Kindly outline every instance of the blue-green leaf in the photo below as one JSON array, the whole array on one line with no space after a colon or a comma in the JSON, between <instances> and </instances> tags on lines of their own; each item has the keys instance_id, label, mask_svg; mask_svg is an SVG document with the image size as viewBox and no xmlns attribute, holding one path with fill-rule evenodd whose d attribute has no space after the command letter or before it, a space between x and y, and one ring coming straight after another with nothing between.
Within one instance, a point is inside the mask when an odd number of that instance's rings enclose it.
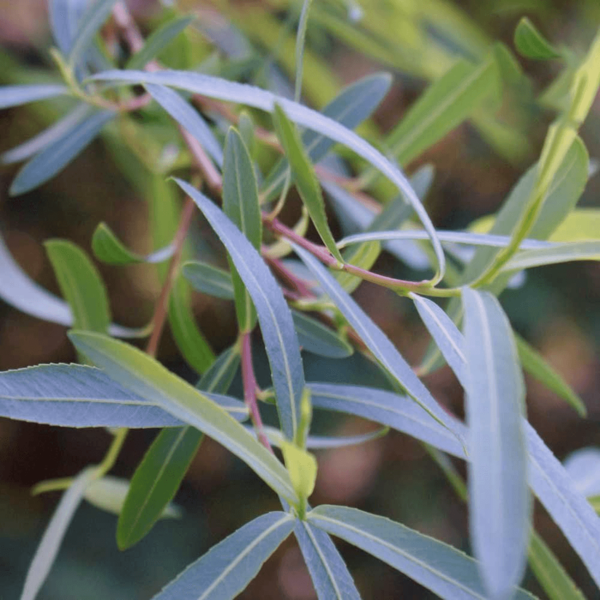
<instances>
[{"instance_id":1,"label":"blue-green leaf","mask_svg":"<svg viewBox=\"0 0 600 600\"><path fill-rule=\"evenodd\" d=\"M182 426L184 423L151 402L119 385L99 369L80 365L49 364L0 373L0 416L17 420L41 423L57 426L78 427L105 427L150 428ZM208 398L223 408L236 420L243 421L248 418L248 410L243 402L220 394L204 393Z\"/></svg>"},{"instance_id":2,"label":"blue-green leaf","mask_svg":"<svg viewBox=\"0 0 600 600\"><path fill-rule=\"evenodd\" d=\"M47 146L26 163L14 179L9 190L10 195L15 196L23 194L36 188L51 179L65 167L93 141L105 125L117 115L112 111L98 111L82 121L76 122L51 144Z\"/></svg>"},{"instance_id":3,"label":"blue-green leaf","mask_svg":"<svg viewBox=\"0 0 600 600\"><path fill-rule=\"evenodd\" d=\"M222 409L193 387L166 369L158 362L134 347L98 334L74 331L69 333L70 338L78 350L88 357L92 362L106 371L110 377L129 390L160 406L172 415L197 428L223 445L242 460L279 494L293 502L297 499L287 473L282 464L248 432Z\"/></svg>"},{"instance_id":4,"label":"blue-green leaf","mask_svg":"<svg viewBox=\"0 0 600 600\"><path fill-rule=\"evenodd\" d=\"M194 137L199 141L202 146L206 151L221 168L223 164L223 152L220 144L217 140L207 124L199 113L178 93L165 86L149 84L145 86L147 90L156 102L176 121Z\"/></svg>"},{"instance_id":5,"label":"blue-green leaf","mask_svg":"<svg viewBox=\"0 0 600 600\"><path fill-rule=\"evenodd\" d=\"M192 286L196 290L206 294L227 300L234 300L234 291L232 279L230 273L212 265L198 261L187 261L182 267L182 274Z\"/></svg>"},{"instance_id":6,"label":"blue-green leaf","mask_svg":"<svg viewBox=\"0 0 600 600\"><path fill-rule=\"evenodd\" d=\"M466 411L469 430L469 448L471 459L469 466L469 487L471 518L470 529L472 543L480 564L485 586L491 598L508 598L524 574L529 536L532 506L527 486L527 451L523 423L525 391L516 349L510 325L498 302L491 294L463 288L463 299L465 314L465 353L467 361Z\"/></svg>"},{"instance_id":7,"label":"blue-green leaf","mask_svg":"<svg viewBox=\"0 0 600 600\"><path fill-rule=\"evenodd\" d=\"M79 22L86 8L87 0L49 0L49 14L51 27L54 38L63 55L67 55L70 51L76 34Z\"/></svg>"},{"instance_id":8,"label":"blue-green leaf","mask_svg":"<svg viewBox=\"0 0 600 600\"><path fill-rule=\"evenodd\" d=\"M526 57L541 60L545 60L555 58L561 58L561 53L545 39L542 35L527 17L523 17L519 22L515 31L514 40L515 45L520 54Z\"/></svg>"},{"instance_id":9,"label":"blue-green leaf","mask_svg":"<svg viewBox=\"0 0 600 600\"><path fill-rule=\"evenodd\" d=\"M272 377L282 429L288 439L294 440L300 421L300 400L304 385L304 377L298 342L290 310L276 281L258 253L249 241L222 212L215 204L183 180L175 180L178 184L196 203L224 244L238 272L250 294L256 308L270 364Z\"/></svg>"},{"instance_id":10,"label":"blue-green leaf","mask_svg":"<svg viewBox=\"0 0 600 600\"><path fill-rule=\"evenodd\" d=\"M24 85L0 86L0 109L3 109L53 97L68 94L69 90L66 86L57 84L30 84Z\"/></svg>"},{"instance_id":11,"label":"blue-green leaf","mask_svg":"<svg viewBox=\"0 0 600 600\"><path fill-rule=\"evenodd\" d=\"M307 517L309 523L362 549L400 571L446 600L481 600L488 597L479 575L476 561L455 548L386 518L367 513L354 508L322 505L309 512ZM522 590L518 590L513 598L521 600L534 597Z\"/></svg>"},{"instance_id":12,"label":"blue-green leaf","mask_svg":"<svg viewBox=\"0 0 600 600\"><path fill-rule=\"evenodd\" d=\"M377 359L386 369L407 391L414 400L426 411L442 424L446 425L451 429L445 412L435 400L430 393L384 333L379 328L348 294L344 291L327 270L310 254L301 248L294 246L295 251L317 279L321 285L325 293L334 303L369 349Z\"/></svg>"},{"instance_id":13,"label":"blue-green leaf","mask_svg":"<svg viewBox=\"0 0 600 600\"><path fill-rule=\"evenodd\" d=\"M332 358L344 358L349 356L353 353L353 349L351 345L343 339L335 332L316 320L306 316L305 314L297 311L291 311L299 342L303 349L309 352L322 356Z\"/></svg>"},{"instance_id":14,"label":"blue-green leaf","mask_svg":"<svg viewBox=\"0 0 600 600\"><path fill-rule=\"evenodd\" d=\"M551 247L522 251L516 254L502 269L505 272L511 272L543 266L576 261L600 261L600 241L583 241L579 242L557 244Z\"/></svg>"},{"instance_id":15,"label":"blue-green leaf","mask_svg":"<svg viewBox=\"0 0 600 600\"><path fill-rule=\"evenodd\" d=\"M151 73L136 71L108 71L92 76L96 80L109 81L115 84L154 83L178 88L227 101L237 102L269 112L273 112L276 103L281 106L290 120L314 131L348 147L370 163L391 180L413 208L430 237L438 263L438 271L433 280L434 284L442 279L445 269L445 258L433 224L410 183L401 170L363 139L352 131L320 113L259 88L197 73L166 71Z\"/></svg>"},{"instance_id":16,"label":"blue-green leaf","mask_svg":"<svg viewBox=\"0 0 600 600\"><path fill-rule=\"evenodd\" d=\"M295 519L289 514L282 512L272 512L261 516L241 528L211 549L208 553L192 564L158 594L152 600L229 600L236 597L256 575L265 561L272 554L294 529Z\"/></svg>"},{"instance_id":17,"label":"blue-green leaf","mask_svg":"<svg viewBox=\"0 0 600 600\"><path fill-rule=\"evenodd\" d=\"M169 21L152 33L146 40L142 49L131 57L125 65L125 69L142 69L176 38L188 25L194 21L194 17L183 17Z\"/></svg>"}]
</instances>

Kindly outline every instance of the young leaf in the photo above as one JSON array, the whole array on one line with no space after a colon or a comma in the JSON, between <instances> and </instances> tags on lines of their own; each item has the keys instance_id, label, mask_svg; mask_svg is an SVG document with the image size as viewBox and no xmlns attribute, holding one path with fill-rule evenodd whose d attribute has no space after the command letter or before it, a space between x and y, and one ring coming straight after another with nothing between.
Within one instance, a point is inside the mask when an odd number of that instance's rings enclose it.
<instances>
[{"instance_id":1,"label":"young leaf","mask_svg":"<svg viewBox=\"0 0 600 600\"><path fill-rule=\"evenodd\" d=\"M117 544L121 550L129 548L145 537L160 517L175 495L201 443L203 436L200 431L189 426L178 429L164 429L153 442L133 475L130 488L117 525ZM239 354L228 351L218 358L204 375L196 388L205 392L225 393L231 382L231 365L236 363L235 356L239 358Z\"/></svg>"},{"instance_id":2,"label":"young leaf","mask_svg":"<svg viewBox=\"0 0 600 600\"><path fill-rule=\"evenodd\" d=\"M270 486L279 494L293 502L297 499L291 484L287 472L278 460L222 409L197 390L167 370L159 363L136 348L101 335L74 331L68 335L76 347L94 363L102 368L116 381L124 387L158 405L174 416L197 428L223 445L247 464Z\"/></svg>"},{"instance_id":3,"label":"young leaf","mask_svg":"<svg viewBox=\"0 0 600 600\"><path fill-rule=\"evenodd\" d=\"M272 512L261 516L244 526L215 546L201 558L189 566L174 580L165 587L153 600L222 600L235 598L257 574L263 564L288 536L294 528L295 519L290 515L282 512Z\"/></svg>"},{"instance_id":4,"label":"young leaf","mask_svg":"<svg viewBox=\"0 0 600 600\"><path fill-rule=\"evenodd\" d=\"M300 501L298 508L301 516L305 514L307 500L313 492L316 480L317 472L317 463L315 457L311 454L295 445L295 443L282 440L281 447L287 469L295 491Z\"/></svg>"},{"instance_id":5,"label":"young leaf","mask_svg":"<svg viewBox=\"0 0 600 600\"><path fill-rule=\"evenodd\" d=\"M66 86L57 84L43 84L39 85L36 84L32 85L24 85L0 86L0 109L4 109L54 97L68 94L69 90Z\"/></svg>"},{"instance_id":6,"label":"young leaf","mask_svg":"<svg viewBox=\"0 0 600 600\"><path fill-rule=\"evenodd\" d=\"M345 563L331 539L324 531L315 527L310 521L302 520L297 520L294 531L296 537L306 564L310 573L316 591L320 600L360 600L360 595L356 587Z\"/></svg>"},{"instance_id":7,"label":"young leaf","mask_svg":"<svg viewBox=\"0 0 600 600\"><path fill-rule=\"evenodd\" d=\"M274 110L273 117L278 136L284 148L286 157L289 162L297 189L321 238L331 253L340 263L344 261L337 247L328 223L322 193L312 165L303 146L297 130L290 121L282 108L276 103Z\"/></svg>"},{"instance_id":8,"label":"young leaf","mask_svg":"<svg viewBox=\"0 0 600 600\"><path fill-rule=\"evenodd\" d=\"M255 305L270 364L273 383L276 392L277 406L283 431L289 440L295 439L300 417L300 400L304 385L304 377L298 342L290 311L279 286L256 250L243 234L233 224L211 201L187 183L176 179L178 184L196 203L224 244Z\"/></svg>"},{"instance_id":9,"label":"young leaf","mask_svg":"<svg viewBox=\"0 0 600 600\"><path fill-rule=\"evenodd\" d=\"M198 261L187 261L182 267L182 274L192 286L196 290L206 294L227 300L234 300L234 289L231 274L219 268L209 264Z\"/></svg>"},{"instance_id":10,"label":"young leaf","mask_svg":"<svg viewBox=\"0 0 600 600\"><path fill-rule=\"evenodd\" d=\"M294 246L295 251L320 283L326 295L331 299L376 358L386 369L407 391L414 400L426 411L442 424L447 425L448 421L446 413L437 403L430 393L387 337L358 305L339 285L321 264L311 255L301 248ZM452 426L448 426L452 431Z\"/></svg>"},{"instance_id":11,"label":"young leaf","mask_svg":"<svg viewBox=\"0 0 600 600\"><path fill-rule=\"evenodd\" d=\"M110 311L106 289L99 273L87 255L80 247L73 243L65 240L51 240L44 243L62 293L72 309L74 318L73 328L102 333L106 333L110 323Z\"/></svg>"},{"instance_id":12,"label":"young leaf","mask_svg":"<svg viewBox=\"0 0 600 600\"><path fill-rule=\"evenodd\" d=\"M562 57L561 53L547 41L527 17L523 17L519 22L515 31L514 40L515 46L520 54L528 58L543 60Z\"/></svg>"},{"instance_id":13,"label":"young leaf","mask_svg":"<svg viewBox=\"0 0 600 600\"><path fill-rule=\"evenodd\" d=\"M142 69L151 61L177 37L188 25L194 21L194 17L184 17L173 19L154 31L146 40L142 49L131 57L125 65L125 69Z\"/></svg>"},{"instance_id":14,"label":"young leaf","mask_svg":"<svg viewBox=\"0 0 600 600\"><path fill-rule=\"evenodd\" d=\"M273 113L276 104L280 105L289 119L297 124L308 128L337 142L345 145L370 163L391 180L413 208L430 237L438 263L438 270L431 283L437 283L442 279L445 269L445 258L434 227L428 215L404 174L378 151L359 136L330 118L299 104L258 88L197 73L168 71L150 73L138 71L121 71L115 70L94 75L92 79L112 82L116 85L154 83L182 89L226 101L232 101Z\"/></svg>"},{"instance_id":15,"label":"young leaf","mask_svg":"<svg viewBox=\"0 0 600 600\"><path fill-rule=\"evenodd\" d=\"M91 467L82 471L63 495L57 507L37 549L29 568L20 600L34 600L48 575L59 549L67 529L82 499L86 488L93 480L95 472Z\"/></svg>"},{"instance_id":16,"label":"young leaf","mask_svg":"<svg viewBox=\"0 0 600 600\"><path fill-rule=\"evenodd\" d=\"M176 121L186 130L201 143L202 146L213 159L220 168L223 164L223 153L221 146L208 126L200 114L178 93L165 86L147 84L146 89L157 103Z\"/></svg>"},{"instance_id":17,"label":"young leaf","mask_svg":"<svg viewBox=\"0 0 600 600\"><path fill-rule=\"evenodd\" d=\"M10 164L25 160L36 154L74 128L90 111L89 104L81 103L64 117L51 126L32 138L23 143L0 155L0 164Z\"/></svg>"},{"instance_id":18,"label":"young leaf","mask_svg":"<svg viewBox=\"0 0 600 600\"><path fill-rule=\"evenodd\" d=\"M370 514L353 508L323 505L308 513L307 518L309 523L362 549L400 571L441 597L450 600L480 600L488 596L479 576L476 561L454 548L450 546L386 518ZM522 590L517 590L512 598L523 600L534 597Z\"/></svg>"},{"instance_id":19,"label":"young leaf","mask_svg":"<svg viewBox=\"0 0 600 600\"><path fill-rule=\"evenodd\" d=\"M69 427L105 427L150 428L183 426L183 422L147 400L117 384L99 369L80 365L57 365L44 365L0 373L0 416L13 419ZM244 421L248 416L248 410L244 403L235 399L217 394L207 393L207 397L227 411L235 420Z\"/></svg>"},{"instance_id":20,"label":"young leaf","mask_svg":"<svg viewBox=\"0 0 600 600\"><path fill-rule=\"evenodd\" d=\"M115 265L126 265L140 263L154 263L163 262L171 258L175 249L172 244L145 256L137 254L131 251L120 241L109 227L104 223L100 223L93 234L92 243L92 249L96 257L100 260L108 264Z\"/></svg>"},{"instance_id":21,"label":"young leaf","mask_svg":"<svg viewBox=\"0 0 600 600\"><path fill-rule=\"evenodd\" d=\"M469 429L469 487L471 518L470 531L475 554L478 558L485 587L492 598L508 598L521 579L525 569L531 514L531 501L527 486L527 452L523 425L524 403L524 385L510 325L498 302L491 294L463 288L463 299L465 314L465 351L467 362L466 410Z\"/></svg>"},{"instance_id":22,"label":"young leaf","mask_svg":"<svg viewBox=\"0 0 600 600\"><path fill-rule=\"evenodd\" d=\"M309 352L322 356L332 358L344 358L353 354L353 347L336 333L316 320L308 317L303 313L296 311L291 311L299 342L303 349Z\"/></svg>"},{"instance_id":23,"label":"young leaf","mask_svg":"<svg viewBox=\"0 0 600 600\"><path fill-rule=\"evenodd\" d=\"M18 196L34 189L51 179L65 167L93 141L107 123L117 115L112 111L105 110L96 112L86 119L75 123L60 136L42 150L23 166L13 181L9 190L10 196Z\"/></svg>"},{"instance_id":24,"label":"young leaf","mask_svg":"<svg viewBox=\"0 0 600 600\"><path fill-rule=\"evenodd\" d=\"M255 249L259 251L262 241L262 223L256 178L251 158L239 133L234 128L230 128L226 142L223 181L223 211L246 237ZM248 332L253 329L256 321L256 314L249 291L245 287L230 257L227 258L230 264L237 318L241 332Z\"/></svg>"}]
</instances>

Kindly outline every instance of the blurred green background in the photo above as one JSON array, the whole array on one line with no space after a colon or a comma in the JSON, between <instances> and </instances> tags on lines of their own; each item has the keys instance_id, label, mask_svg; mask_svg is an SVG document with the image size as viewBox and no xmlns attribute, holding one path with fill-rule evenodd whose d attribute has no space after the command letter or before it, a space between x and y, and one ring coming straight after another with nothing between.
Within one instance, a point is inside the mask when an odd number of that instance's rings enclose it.
<instances>
[{"instance_id":1,"label":"blurred green background","mask_svg":"<svg viewBox=\"0 0 600 600\"><path fill-rule=\"evenodd\" d=\"M520 17L526 14L551 41L584 53L600 23L600 3L596 0L420 1L420 8L432 17L415 30L407 26L416 3L409 0L362 0L368 18L376 22L391 11L399 17L386 51L359 49L319 15L319 0L315 2L317 15L309 25L308 45L317 63L306 69L315 74L324 63L331 75L305 87L305 101L319 107L333 96L337 87L378 69L394 73L394 87L373 119L379 131L388 132L427 85L457 57L486 48L490 40L501 40L512 48L512 35ZM211 440L205 441L176 500L186 510L182 520L160 522L146 539L130 550L119 552L114 541L116 518L86 504L78 511L40 600L146 600L216 542L258 514L278 507L276 497L240 462ZM505 291L501 300L517 330L533 343L584 399L590 416L584 421L553 394L528 378L528 412L531 422L560 459L581 446L600 445L600 377L598 367L600 336L600 266L596 263L580 263L531 271L523 288ZM123 174L118 161L101 140L95 142L60 175L35 192L10 200L7 191L17 167L0 168L0 229L15 259L33 279L56 294L59 290L41 242L49 238L69 238L89 251L91 236L98 222L105 221L135 250L149 251L148 210L143 198ZM394 431L386 437L361 446L319 453L319 476L312 503L344 503L387 516L468 551L467 513L421 445ZM472 220L495 211L524 170L536 159L553 114L534 100L561 70L560 62L519 61L533 84L528 93L501 108L502 117L530 143L503 153L471 123L464 124L406 167L409 174L426 162L435 165L436 175L426 205L437 227L463 228ZM58 498L57 492L32 498L30 487L42 479L74 475L88 463L100 461L111 439L103 430L66 430L0 419L0 598L13 599L19 596L29 562ZM293 49L285 40L287 1L189 1L179 4L213 26L231 19L238 29L221 28L220 45L244 43L255 65L266 59L283 74L293 65ZM0 84L38 81L49 75L51 42L45 0L0 1ZM47 362L70 362L76 360L64 327L32 318L0 302L0 371ZM417 364L430 341L407 300L369 284L363 284L355 294L412 364ZM149 321L160 288L152 266L112 267L98 265L108 287L115 322L140 327ZM307 600L316 597L296 543L290 537L241 598ZM364 599L429 598L431 594L373 558L344 544L340 545ZM0 153L42 130L60 110L60 105L49 102L0 112ZM200 326L217 353L232 344L236 336L233 304L195 293L194 310ZM385 386L371 366L358 356L335 362L304 355L308 381L335 380ZM539 505L535 524L590 599L599 597L579 560ZM447 367L425 379L436 399L461 413L462 389ZM155 432L133 431L113 473L130 477ZM600 105L597 101L581 133L593 160L600 152ZM194 381L194 375L181 359L168 332L163 339L158 357L173 370ZM358 420L319 416L318 430L338 434L356 433L370 428ZM145 29L151 30L161 9L158 2L138 0L128 3ZM199 219L194 229L204 251L222 257L221 247ZM578 206L599 207L600 179L592 177ZM380 273L405 273L384 254L375 266ZM215 37L196 30L198 46L212 49ZM256 344L257 369L264 382L268 367ZM432 52L427 56L418 54L419 42ZM527 577L532 591L542 594L532 577ZM449 35L459 23L461 36ZM167 57L175 67L181 57ZM424 38L410 41L416 30Z\"/></svg>"}]
</instances>

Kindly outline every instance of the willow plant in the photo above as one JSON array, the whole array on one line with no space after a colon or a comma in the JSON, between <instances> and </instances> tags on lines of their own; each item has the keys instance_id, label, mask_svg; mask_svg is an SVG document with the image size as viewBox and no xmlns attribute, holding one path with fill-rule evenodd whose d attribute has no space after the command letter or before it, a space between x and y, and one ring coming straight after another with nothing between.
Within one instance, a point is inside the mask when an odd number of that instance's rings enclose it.
<instances>
[{"instance_id":1,"label":"willow plant","mask_svg":"<svg viewBox=\"0 0 600 600\"><path fill-rule=\"evenodd\" d=\"M530 59L562 61L563 69L540 100L556 114L537 162L520 179L498 213L462 231L436 230L422 203L434 172L428 165L407 178L402 168L467 119L498 152L517 161L531 151L525 134L498 116L499 101L509 93L518 110L528 84L510 47L492 43L466 16L444 1L391 3L317 2L218 3L190 14L174 6L164 7L147 39L124 4L115 0L49 0L55 81L0 87L0 108L53 99L64 114L43 132L1 156L4 163L26 161L10 185L10 195L18 196L45 184L101 134L127 176L148 199L155 252L136 255L102 222L90 242L97 260L113 265L155 263L162 285L150 326L135 330L112 323L106 291L95 264L81 248L67 240L49 240L46 245L64 300L33 283L0 244L0 297L22 311L65 326L81 364L48 364L0 373L0 416L58 426L109 428L114 438L104 460L67 479L43 481L35 491L65 490L27 573L21 600L35 599L46 578L74 513L84 497L119 514L115 540L121 550L140 542L159 519L177 510L171 503L205 434L247 464L279 496L281 510L260 515L215 546L154 597L161 600L234 598L289 535L296 537L320 599L361 597L331 535L363 549L445 599L529 598L533 595L520 587L528 562L549 598L582 598L581 593L532 525L532 495L536 495L600 587L600 522L591 503L526 419L523 369L545 384L583 416L586 408L575 393L532 347L514 333L497 297L519 273L543 265L600 258L600 241L580 234L581 219L598 222L597 212L575 208L590 174L588 153L577 132L587 116L600 83L600 34L582 57L548 42L526 18L515 29L515 50ZM349 507L309 504L319 464L310 450L368 442L392 428L424 443L468 506L472 556L390 519ZM374 73L342 89L305 41L313 26L393 69L432 81L399 123L383 136L369 119L390 88L392 75ZM413 369L351 294L364 281L388 288L415 306L433 341L421 365ZM395 390L305 381L301 350L341 360L357 351L383 371ZM235 344L217 357L193 317L190 294L199 292L234 301L239 334ZM161 428L129 483L109 475L130 428ZM420 378L447 363L465 390L465 423L439 404ZM313 410L359 416L383 427L363 436L328 438L310 433ZM221 240L230 270L219 269L191 250L192 221L200 213ZM171 372L155 358L167 323L183 358L199 376L196 386ZM372 270L382 251L424 273L419 280L400 280ZM272 387L258 387L251 348L261 339L269 361ZM357 233L336 240L326 209L323 192ZM285 202L302 201L301 217L295 225L280 219ZM243 383L243 401L227 394L239 368ZM467 461L467 486L445 455ZM267 404L276 406L278 427L262 423ZM273 75L274 56L293 84ZM311 222L318 237L305 237Z\"/></svg>"}]
</instances>

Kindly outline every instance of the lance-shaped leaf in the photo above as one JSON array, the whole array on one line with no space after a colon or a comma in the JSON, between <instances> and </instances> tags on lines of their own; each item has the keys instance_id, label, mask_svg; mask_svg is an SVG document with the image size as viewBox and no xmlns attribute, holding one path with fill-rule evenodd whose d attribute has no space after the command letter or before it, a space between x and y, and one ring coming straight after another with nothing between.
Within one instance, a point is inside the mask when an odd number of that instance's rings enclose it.
<instances>
[{"instance_id":1,"label":"lance-shaped leaf","mask_svg":"<svg viewBox=\"0 0 600 600\"><path fill-rule=\"evenodd\" d=\"M467 362L466 408L469 431L469 451L472 459L469 464L470 532L475 554L480 561L482 577L491 598L508 598L524 574L531 515L531 503L527 485L527 451L523 426L524 402L524 384L510 325L498 302L491 294L463 288L463 299L465 314L465 351Z\"/></svg>"},{"instance_id":2,"label":"lance-shaped leaf","mask_svg":"<svg viewBox=\"0 0 600 600\"><path fill-rule=\"evenodd\" d=\"M547 41L527 17L523 17L519 22L515 31L514 40L515 45L520 54L526 57L540 60L544 60L561 57L561 53Z\"/></svg>"},{"instance_id":3,"label":"lance-shaped leaf","mask_svg":"<svg viewBox=\"0 0 600 600\"><path fill-rule=\"evenodd\" d=\"M74 35L68 57L71 65L75 65L84 52L91 44L96 34L110 15L114 5L116 4L117 0L93 0L81 17L77 25L77 30Z\"/></svg>"},{"instance_id":4,"label":"lance-shaped leaf","mask_svg":"<svg viewBox=\"0 0 600 600\"><path fill-rule=\"evenodd\" d=\"M315 587L319 600L360 600L360 595L344 561L331 539L324 531L314 526L309 520L298 520L295 525L294 532L299 544L301 551Z\"/></svg>"},{"instance_id":5,"label":"lance-shaped leaf","mask_svg":"<svg viewBox=\"0 0 600 600\"><path fill-rule=\"evenodd\" d=\"M67 132L72 130L74 126L80 122L91 110L89 105L82 103L54 124L37 135L23 143L0 155L0 163L5 164L10 164L27 159L36 154L52 143L63 136Z\"/></svg>"},{"instance_id":6,"label":"lance-shaped leaf","mask_svg":"<svg viewBox=\"0 0 600 600\"><path fill-rule=\"evenodd\" d=\"M182 268L182 274L192 286L196 290L206 294L227 300L234 300L234 289L231 275L226 271L212 265L198 261L187 261Z\"/></svg>"},{"instance_id":7,"label":"lance-shaped leaf","mask_svg":"<svg viewBox=\"0 0 600 600\"><path fill-rule=\"evenodd\" d=\"M279 286L258 253L249 241L215 204L184 181L176 180L178 184L196 203L224 244L255 305L269 361L282 430L289 440L295 439L300 420L300 402L304 384L304 376L298 341L290 311Z\"/></svg>"},{"instance_id":8,"label":"lance-shaped leaf","mask_svg":"<svg viewBox=\"0 0 600 600\"><path fill-rule=\"evenodd\" d=\"M488 597L478 572L476 561L455 548L386 518L367 513L354 508L323 505L311 511L307 517L309 523L358 547L378 558L440 596L448 600L481 600ZM522 600L534 597L522 590L518 590L512 598Z\"/></svg>"},{"instance_id":9,"label":"lance-shaped leaf","mask_svg":"<svg viewBox=\"0 0 600 600\"><path fill-rule=\"evenodd\" d=\"M23 591L20 600L34 600L48 575L53 564L67 529L82 499L86 488L92 481L95 473L94 469L88 468L81 472L75 479L71 486L63 495L57 507L37 549L28 571Z\"/></svg>"},{"instance_id":10,"label":"lance-shaped leaf","mask_svg":"<svg viewBox=\"0 0 600 600\"><path fill-rule=\"evenodd\" d=\"M24 85L0 86L0 109L3 109L53 97L68 94L69 90L66 86L57 84L30 84Z\"/></svg>"},{"instance_id":11,"label":"lance-shaped leaf","mask_svg":"<svg viewBox=\"0 0 600 600\"><path fill-rule=\"evenodd\" d=\"M223 211L246 237L255 249L259 250L262 242L262 223L256 178L251 158L240 134L234 128L230 128L226 142L223 181ZM231 272L237 318L241 332L248 332L252 330L256 322L256 313L249 293L236 269L232 259L228 256Z\"/></svg>"},{"instance_id":12,"label":"lance-shaped leaf","mask_svg":"<svg viewBox=\"0 0 600 600\"><path fill-rule=\"evenodd\" d=\"M176 121L194 137L199 141L202 146L213 159L220 167L223 165L223 152L219 143L203 118L181 95L167 87L158 85L145 85L146 89L157 103Z\"/></svg>"},{"instance_id":13,"label":"lance-shaped leaf","mask_svg":"<svg viewBox=\"0 0 600 600\"><path fill-rule=\"evenodd\" d=\"M109 427L150 428L183 426L183 422L144 398L124 388L111 379L102 370L80 365L51 364L4 372L0 372L0 416L18 420L35 422L58 426L79 427ZM248 416L248 410L243 402L220 394L207 393L206 396L223 408L237 420L244 421Z\"/></svg>"},{"instance_id":14,"label":"lance-shaped leaf","mask_svg":"<svg viewBox=\"0 0 600 600\"><path fill-rule=\"evenodd\" d=\"M437 403L430 393L384 333L341 287L324 267L311 255L301 248L294 246L295 251L317 279L321 285L325 293L329 297L373 354L382 365L407 391L418 404L442 424L450 426L445 412Z\"/></svg>"},{"instance_id":15,"label":"lance-shaped leaf","mask_svg":"<svg viewBox=\"0 0 600 600\"><path fill-rule=\"evenodd\" d=\"M179 429L165 429L157 437L147 451L132 478L130 488L117 524L117 544L122 550L132 546L145 537L164 512L175 495L202 441L203 434L192 426ZM219 357L201 379L197 389L206 392L225 393L230 386L232 375L236 373L231 367L239 364L239 353L229 350Z\"/></svg>"},{"instance_id":16,"label":"lance-shaped leaf","mask_svg":"<svg viewBox=\"0 0 600 600\"><path fill-rule=\"evenodd\" d=\"M515 255L503 268L503 272L511 272L543 266L576 261L596 261L600 260L600 241L583 241L579 242L559 244L552 247L522 251Z\"/></svg>"},{"instance_id":17,"label":"lance-shaped leaf","mask_svg":"<svg viewBox=\"0 0 600 600\"><path fill-rule=\"evenodd\" d=\"M79 21L86 8L87 0L50 0L48 4L50 23L53 36L59 48L63 55L67 55L70 51L76 34Z\"/></svg>"},{"instance_id":18,"label":"lance-shaped leaf","mask_svg":"<svg viewBox=\"0 0 600 600\"><path fill-rule=\"evenodd\" d=\"M183 17L169 21L152 33L146 40L142 49L131 57L126 64L126 69L143 69L147 63L151 61L177 37L188 25L194 21L194 17Z\"/></svg>"},{"instance_id":19,"label":"lance-shaped leaf","mask_svg":"<svg viewBox=\"0 0 600 600\"><path fill-rule=\"evenodd\" d=\"M235 598L257 574L263 564L288 536L294 528L295 520L291 515L283 512L272 512L261 516L244 526L215 546L201 558L189 566L174 580L163 589L153 600L223 600Z\"/></svg>"},{"instance_id":20,"label":"lance-shaped leaf","mask_svg":"<svg viewBox=\"0 0 600 600\"><path fill-rule=\"evenodd\" d=\"M80 247L73 243L65 240L51 240L44 243L62 293L72 309L74 319L73 324L74 328L102 333L106 333L110 322L110 311L106 289L99 273L87 255Z\"/></svg>"},{"instance_id":21,"label":"lance-shaped leaf","mask_svg":"<svg viewBox=\"0 0 600 600\"><path fill-rule=\"evenodd\" d=\"M242 460L279 494L293 502L297 499L286 471L281 463L237 422L200 392L164 368L161 364L134 347L98 334L85 333L76 331L68 334L75 346L95 364L105 370L108 375L124 387L158 405L174 416L197 428L223 445Z\"/></svg>"},{"instance_id":22,"label":"lance-shaped leaf","mask_svg":"<svg viewBox=\"0 0 600 600\"><path fill-rule=\"evenodd\" d=\"M329 226L321 190L312 165L307 155L297 130L280 106L276 104L273 115L274 121L278 136L283 146L286 157L289 163L297 189L321 238L331 253L340 263L344 261L337 247Z\"/></svg>"},{"instance_id":23,"label":"lance-shaped leaf","mask_svg":"<svg viewBox=\"0 0 600 600\"><path fill-rule=\"evenodd\" d=\"M341 91L339 95L322 110L323 114L350 129L354 129L371 115L390 89L392 78L388 73L377 73L363 78ZM333 145L332 141L316 131L309 130L302 133L302 143L311 162L316 164L325 156ZM267 178L264 185L264 192L269 199L280 192L286 176L287 161L283 159L277 163Z\"/></svg>"},{"instance_id":24,"label":"lance-shaped leaf","mask_svg":"<svg viewBox=\"0 0 600 600\"><path fill-rule=\"evenodd\" d=\"M92 249L96 257L100 260L108 264L115 265L125 265L141 263L156 263L163 262L171 258L174 252L174 245L172 244L162 249L156 251L145 256L132 252L119 240L111 229L104 223L100 223L94 233L92 240Z\"/></svg>"},{"instance_id":25,"label":"lance-shaped leaf","mask_svg":"<svg viewBox=\"0 0 600 600\"><path fill-rule=\"evenodd\" d=\"M353 352L352 346L336 333L315 319L308 317L303 313L296 311L291 311L299 342L303 349L315 354L331 358L344 358L350 356Z\"/></svg>"},{"instance_id":26,"label":"lance-shaped leaf","mask_svg":"<svg viewBox=\"0 0 600 600\"><path fill-rule=\"evenodd\" d=\"M350 130L320 113L264 90L251 86L196 73L168 71L150 73L138 71L109 71L92 76L93 79L114 82L115 84L152 83L174 87L218 99L237 102L273 113L275 105L279 104L289 118L298 125L306 127L339 143L343 144L370 163L391 180L413 208L430 237L438 263L438 272L432 281L436 283L442 279L445 269L445 258L434 227L428 215L407 178L399 169L362 138Z\"/></svg>"},{"instance_id":27,"label":"lance-shaped leaf","mask_svg":"<svg viewBox=\"0 0 600 600\"><path fill-rule=\"evenodd\" d=\"M72 127L63 131L61 136L48 145L23 166L13 181L9 191L10 195L15 196L28 192L48 181L63 169L95 139L105 125L117 115L114 111L97 111L89 117L72 124Z\"/></svg>"}]
</instances>

